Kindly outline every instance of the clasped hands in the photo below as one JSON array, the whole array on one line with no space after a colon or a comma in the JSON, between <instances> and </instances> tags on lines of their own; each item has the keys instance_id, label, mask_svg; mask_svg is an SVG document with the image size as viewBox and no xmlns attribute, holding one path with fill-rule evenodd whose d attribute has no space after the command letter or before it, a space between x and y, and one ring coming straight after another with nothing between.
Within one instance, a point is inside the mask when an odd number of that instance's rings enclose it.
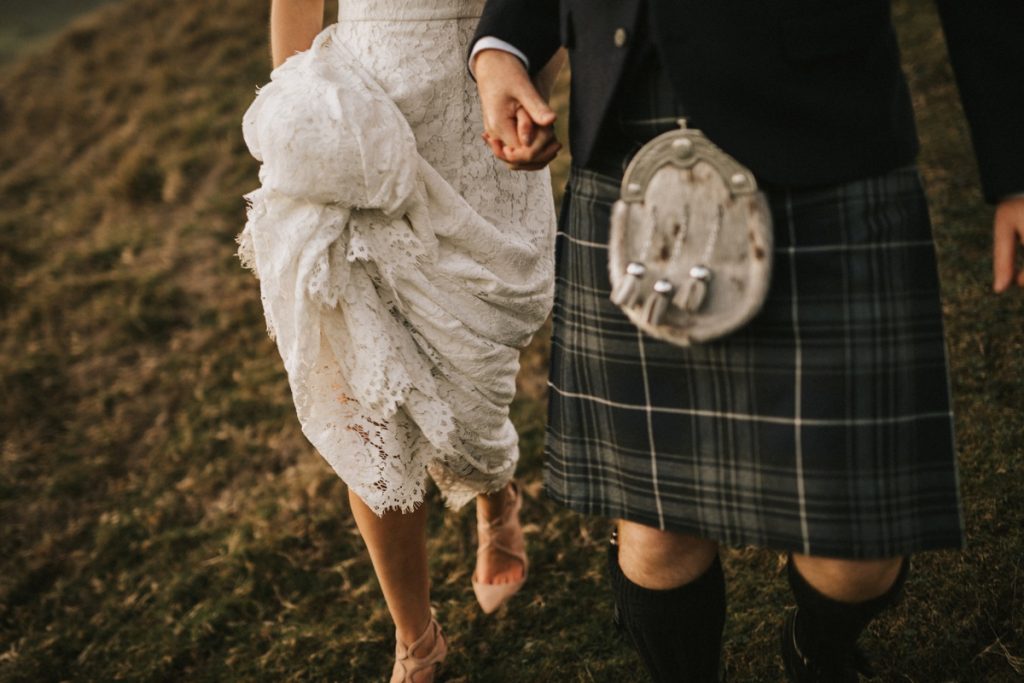
<instances>
[{"instance_id":1,"label":"clasped hands","mask_svg":"<svg viewBox=\"0 0 1024 683\"><path fill-rule=\"evenodd\" d=\"M561 65L562 57L557 57L540 73L536 85L530 78L522 62L510 53L494 49L481 51L476 57L474 64L484 119L483 137L495 156L514 170L540 170L555 158L561 148L554 131L555 113L547 104L546 97ZM1024 269L1018 268L1018 258L1024 238L1024 195L1016 195L1004 199L997 205L993 223L993 272L992 289L997 293L1006 292L1015 282L1018 287L1024 287Z\"/></svg>"},{"instance_id":2,"label":"clasped hands","mask_svg":"<svg viewBox=\"0 0 1024 683\"><path fill-rule=\"evenodd\" d=\"M540 170L553 160L562 147L555 136L554 125L556 114L548 105L546 99L561 63L560 57L556 57L541 73L534 84L519 58L501 50L487 49L476 55L473 67L477 81L484 121L483 139L490 147L494 155L514 170Z\"/></svg>"}]
</instances>

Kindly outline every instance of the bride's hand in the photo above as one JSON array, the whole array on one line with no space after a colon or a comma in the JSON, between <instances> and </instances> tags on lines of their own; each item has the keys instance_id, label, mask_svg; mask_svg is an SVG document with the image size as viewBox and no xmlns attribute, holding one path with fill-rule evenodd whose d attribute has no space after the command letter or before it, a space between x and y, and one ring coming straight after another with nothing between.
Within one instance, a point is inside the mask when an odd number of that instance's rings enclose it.
<instances>
[{"instance_id":1,"label":"bride's hand","mask_svg":"<svg viewBox=\"0 0 1024 683\"><path fill-rule=\"evenodd\" d=\"M485 132L482 137L487 142L495 156L506 163L513 170L541 170L553 160L562 148L556 137L554 126L538 127L524 108L520 107L516 113L516 128L519 148L507 150L505 145ZM519 158L526 157L527 161L518 161L513 158L518 150Z\"/></svg>"},{"instance_id":2,"label":"bride's hand","mask_svg":"<svg viewBox=\"0 0 1024 683\"><path fill-rule=\"evenodd\" d=\"M547 165L557 154L561 147L554 135L553 126L556 116L541 96L520 60L512 54L499 50L484 50L477 55L474 64L484 121L484 139L490 146L494 155L516 170L537 170Z\"/></svg>"},{"instance_id":3,"label":"bride's hand","mask_svg":"<svg viewBox=\"0 0 1024 683\"><path fill-rule=\"evenodd\" d=\"M503 145L501 141L491 137L486 131L482 136L484 140L491 148L492 153L500 160L506 163L511 170L542 170L556 157L562 146L555 137L553 126L549 126L536 132L533 146L515 148Z\"/></svg>"}]
</instances>

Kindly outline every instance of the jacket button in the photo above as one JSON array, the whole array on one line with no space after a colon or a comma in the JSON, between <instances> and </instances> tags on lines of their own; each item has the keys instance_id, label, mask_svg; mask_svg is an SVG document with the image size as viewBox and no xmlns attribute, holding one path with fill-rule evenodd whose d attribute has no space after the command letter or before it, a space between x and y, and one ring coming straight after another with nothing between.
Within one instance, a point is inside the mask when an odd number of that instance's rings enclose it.
<instances>
[{"instance_id":1,"label":"jacket button","mask_svg":"<svg viewBox=\"0 0 1024 683\"><path fill-rule=\"evenodd\" d=\"M627 40L627 31L623 28L617 28L614 34L613 40L615 46L621 48L626 44Z\"/></svg>"}]
</instances>

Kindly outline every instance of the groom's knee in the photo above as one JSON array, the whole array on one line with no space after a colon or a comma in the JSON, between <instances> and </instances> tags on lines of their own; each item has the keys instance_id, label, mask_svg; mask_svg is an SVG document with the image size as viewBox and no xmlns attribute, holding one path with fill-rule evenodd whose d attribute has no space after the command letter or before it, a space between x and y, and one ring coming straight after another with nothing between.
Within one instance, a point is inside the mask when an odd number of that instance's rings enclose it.
<instances>
[{"instance_id":1,"label":"groom's knee","mask_svg":"<svg viewBox=\"0 0 1024 683\"><path fill-rule=\"evenodd\" d=\"M804 580L820 593L834 600L851 603L860 602L876 598L889 590L900 576L905 560L901 557L871 560L845 560L793 554L792 561Z\"/></svg>"},{"instance_id":2,"label":"groom's knee","mask_svg":"<svg viewBox=\"0 0 1024 683\"><path fill-rule=\"evenodd\" d=\"M619 521L618 526L619 564L624 574L633 582L646 588L663 590L683 585L692 581L704 574L711 565L718 553L718 544L710 540L676 532L664 531L628 521Z\"/></svg>"}]
</instances>

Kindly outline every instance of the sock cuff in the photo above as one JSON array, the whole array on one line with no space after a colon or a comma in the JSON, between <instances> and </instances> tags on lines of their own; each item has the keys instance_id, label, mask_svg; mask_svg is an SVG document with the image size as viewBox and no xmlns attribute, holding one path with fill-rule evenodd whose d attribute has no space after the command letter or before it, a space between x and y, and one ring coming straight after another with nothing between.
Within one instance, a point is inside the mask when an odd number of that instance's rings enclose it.
<instances>
[{"instance_id":1,"label":"sock cuff","mask_svg":"<svg viewBox=\"0 0 1024 683\"><path fill-rule=\"evenodd\" d=\"M799 607L827 613L838 611L856 610L862 614L874 616L897 602L901 595L910 567L910 558L905 556L902 560L900 569L893 583L883 594L865 601L849 603L836 600L822 593L814 587L799 573L791 555L787 563L787 573L790 586Z\"/></svg>"},{"instance_id":2,"label":"sock cuff","mask_svg":"<svg viewBox=\"0 0 1024 683\"><path fill-rule=\"evenodd\" d=\"M724 598L725 582L721 561L718 555L706 571L691 582L668 589L653 589L644 587L631 581L623 572L618 561L618 546L609 543L608 556L608 568L611 584L616 594L628 601L633 608L649 612L677 612L686 605L717 602Z\"/></svg>"}]
</instances>

